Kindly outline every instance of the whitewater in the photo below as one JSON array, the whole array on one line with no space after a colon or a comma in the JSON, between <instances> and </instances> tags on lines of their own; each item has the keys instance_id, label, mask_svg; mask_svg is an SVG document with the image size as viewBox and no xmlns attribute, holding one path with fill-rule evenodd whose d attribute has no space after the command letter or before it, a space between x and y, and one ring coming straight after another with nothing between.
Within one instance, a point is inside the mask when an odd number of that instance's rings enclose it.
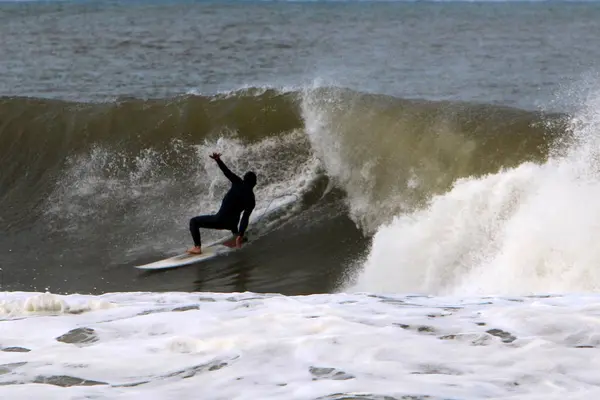
<instances>
[{"instance_id":1,"label":"whitewater","mask_svg":"<svg viewBox=\"0 0 600 400\"><path fill-rule=\"evenodd\" d=\"M0 384L3 398L85 399L192 398L221 399L518 399L591 399L599 395L596 354L600 339L598 296L593 295L512 297L433 297L414 295L337 294L305 296L199 293L125 293L97 296L12 293L2 295L3 328Z\"/></svg>"},{"instance_id":2,"label":"whitewater","mask_svg":"<svg viewBox=\"0 0 600 400\"><path fill-rule=\"evenodd\" d=\"M568 134L553 150L545 163L527 163L476 179L459 178L447 193L432 197L426 207L415 212L396 216L392 222L380 227L374 238L372 248L355 289L381 292L414 291L435 294L512 294L597 292L600 288L600 275L598 269L600 254L596 239L600 233L600 171L598 163L598 133L600 129L600 101L593 88L581 85L568 91L561 100L577 104L569 121Z\"/></svg>"}]
</instances>

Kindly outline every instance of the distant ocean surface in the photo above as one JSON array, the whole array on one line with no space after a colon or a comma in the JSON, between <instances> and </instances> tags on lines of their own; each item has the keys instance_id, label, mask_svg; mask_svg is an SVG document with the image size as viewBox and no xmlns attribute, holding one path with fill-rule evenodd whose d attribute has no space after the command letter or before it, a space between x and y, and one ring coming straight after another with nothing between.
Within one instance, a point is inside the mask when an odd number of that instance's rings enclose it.
<instances>
[{"instance_id":1,"label":"distant ocean surface","mask_svg":"<svg viewBox=\"0 0 600 400\"><path fill-rule=\"evenodd\" d=\"M598 369L600 338L600 73L600 2L220 1L135 1L0 1L0 397L8 399L294 399L321 400L596 399L600 397ZM142 273L133 266L169 257L192 245L187 223L192 216L215 212L229 185L208 155L214 151L239 175L250 169L258 172L257 205L244 249L199 265L155 273ZM223 231L202 231L204 241L218 240Z\"/></svg>"}]
</instances>

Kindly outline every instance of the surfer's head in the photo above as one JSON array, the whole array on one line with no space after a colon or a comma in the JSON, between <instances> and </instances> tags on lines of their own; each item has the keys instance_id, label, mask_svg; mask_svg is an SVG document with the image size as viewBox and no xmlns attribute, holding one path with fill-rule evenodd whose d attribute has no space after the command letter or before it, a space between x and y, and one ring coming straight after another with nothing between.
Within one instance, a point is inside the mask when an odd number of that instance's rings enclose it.
<instances>
[{"instance_id":1,"label":"surfer's head","mask_svg":"<svg viewBox=\"0 0 600 400\"><path fill-rule=\"evenodd\" d=\"M257 179L255 172L249 171L247 172L246 172L243 178L244 183L249 186L253 188L256 185Z\"/></svg>"}]
</instances>

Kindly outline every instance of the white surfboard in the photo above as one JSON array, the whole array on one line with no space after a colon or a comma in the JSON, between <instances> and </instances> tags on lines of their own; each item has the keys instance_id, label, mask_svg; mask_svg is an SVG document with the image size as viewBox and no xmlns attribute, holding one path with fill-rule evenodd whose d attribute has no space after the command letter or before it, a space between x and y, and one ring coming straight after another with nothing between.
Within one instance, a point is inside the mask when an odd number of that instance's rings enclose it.
<instances>
[{"instance_id":1,"label":"white surfboard","mask_svg":"<svg viewBox=\"0 0 600 400\"><path fill-rule=\"evenodd\" d=\"M225 246L221 244L217 244L202 248L202 254L196 255L185 252L172 257L147 264L135 266L136 269L151 270L156 270L174 268L197 263L202 262L236 250L238 248Z\"/></svg>"}]
</instances>

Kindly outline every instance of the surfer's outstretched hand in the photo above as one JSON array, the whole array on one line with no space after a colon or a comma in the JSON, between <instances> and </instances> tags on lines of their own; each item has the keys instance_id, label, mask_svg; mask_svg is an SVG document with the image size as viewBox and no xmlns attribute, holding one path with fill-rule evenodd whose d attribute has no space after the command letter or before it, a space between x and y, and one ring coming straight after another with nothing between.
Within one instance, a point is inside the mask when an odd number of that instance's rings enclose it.
<instances>
[{"instance_id":1,"label":"surfer's outstretched hand","mask_svg":"<svg viewBox=\"0 0 600 400\"><path fill-rule=\"evenodd\" d=\"M221 156L221 153L217 153L215 152L211 154L210 157L211 158L214 160L219 160Z\"/></svg>"},{"instance_id":2,"label":"surfer's outstretched hand","mask_svg":"<svg viewBox=\"0 0 600 400\"><path fill-rule=\"evenodd\" d=\"M241 248L242 247L243 237L241 236L237 236L235 241L236 245L237 248Z\"/></svg>"}]
</instances>

